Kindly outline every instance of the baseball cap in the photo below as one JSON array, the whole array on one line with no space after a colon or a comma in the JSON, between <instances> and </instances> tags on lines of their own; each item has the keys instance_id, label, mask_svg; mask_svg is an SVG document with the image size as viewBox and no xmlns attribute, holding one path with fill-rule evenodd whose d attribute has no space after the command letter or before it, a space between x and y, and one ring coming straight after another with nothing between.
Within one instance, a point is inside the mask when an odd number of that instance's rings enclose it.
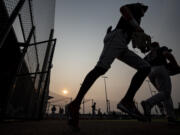
<instances>
[{"instance_id":1,"label":"baseball cap","mask_svg":"<svg viewBox=\"0 0 180 135\"><path fill-rule=\"evenodd\" d=\"M140 4L140 5L143 9L145 13L146 12L148 8L148 6L143 4L144 3L137 3Z\"/></svg>"}]
</instances>

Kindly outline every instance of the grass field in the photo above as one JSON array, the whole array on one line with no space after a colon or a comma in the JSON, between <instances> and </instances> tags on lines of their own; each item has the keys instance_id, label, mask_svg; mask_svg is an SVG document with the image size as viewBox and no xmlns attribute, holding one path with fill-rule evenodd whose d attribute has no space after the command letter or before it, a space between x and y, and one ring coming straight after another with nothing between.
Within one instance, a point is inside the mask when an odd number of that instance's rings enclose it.
<instances>
[{"instance_id":1,"label":"grass field","mask_svg":"<svg viewBox=\"0 0 180 135\"><path fill-rule=\"evenodd\" d=\"M34 121L14 122L0 123L0 135L68 135L72 134L85 135L162 135L180 135L180 126L178 125L174 126L172 125L168 125L167 121L163 120L158 120L154 121L151 123L142 123L135 120L81 120L80 123L81 131L78 133L74 133L70 130L66 123L68 123L66 121L58 120L45 120L41 121Z\"/></svg>"}]
</instances>

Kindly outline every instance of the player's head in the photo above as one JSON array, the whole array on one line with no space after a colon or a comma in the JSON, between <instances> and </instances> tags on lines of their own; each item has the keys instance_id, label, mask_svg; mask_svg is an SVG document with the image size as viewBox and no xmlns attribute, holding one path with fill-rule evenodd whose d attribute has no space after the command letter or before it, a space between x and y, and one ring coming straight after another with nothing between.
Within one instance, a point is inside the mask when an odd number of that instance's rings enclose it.
<instances>
[{"instance_id":1,"label":"player's head","mask_svg":"<svg viewBox=\"0 0 180 135\"><path fill-rule=\"evenodd\" d=\"M137 3L140 5L144 12L146 12L148 8L148 6L142 3Z\"/></svg>"},{"instance_id":2,"label":"player's head","mask_svg":"<svg viewBox=\"0 0 180 135\"><path fill-rule=\"evenodd\" d=\"M155 49L160 47L159 43L157 42L152 42L150 46L150 49Z\"/></svg>"},{"instance_id":3,"label":"player's head","mask_svg":"<svg viewBox=\"0 0 180 135\"><path fill-rule=\"evenodd\" d=\"M141 9L142 13L141 17L142 16L144 16L144 15L148 9L148 6L143 4L144 3L138 3Z\"/></svg>"}]
</instances>

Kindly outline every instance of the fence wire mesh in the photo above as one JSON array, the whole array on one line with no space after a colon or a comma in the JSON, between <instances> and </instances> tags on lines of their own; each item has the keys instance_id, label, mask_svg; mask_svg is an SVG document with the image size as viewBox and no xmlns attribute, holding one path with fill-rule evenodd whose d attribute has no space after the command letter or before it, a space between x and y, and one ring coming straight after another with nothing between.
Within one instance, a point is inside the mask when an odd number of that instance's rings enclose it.
<instances>
[{"instance_id":1,"label":"fence wire mesh","mask_svg":"<svg viewBox=\"0 0 180 135\"><path fill-rule=\"evenodd\" d=\"M21 26L22 33L24 33L25 39L24 43L25 42L26 42L29 36L31 30L34 25L35 27L35 31L33 34L33 39L32 37L30 43L36 43L36 41L48 40L49 39L50 31L54 28L55 0L25 0L25 3L24 3L22 8L19 13L21 18L22 28ZM25 112L23 113L28 112L29 108L32 112L33 109L32 104L34 103L35 97L35 96L38 92L41 99L43 93L46 79L48 78L47 73L43 73L41 74L31 75L20 77L17 78L16 83L14 86L14 93L12 99L11 98L12 105L10 110L15 110L17 111L13 113L15 113L19 111L20 113ZM50 56L52 52L52 49L53 45L51 45L47 51L48 42L44 43L43 43L32 46L29 46L25 55L23 65L21 71L20 69L20 74L23 73L29 73L44 72L43 70L47 71L49 66L50 60ZM0 1L5 5L7 15L5 15L4 10L0 8L0 31L3 30L3 25L6 25L7 22L20 0L4 0ZM49 55L47 59L45 61L45 57L48 50L49 51ZM19 32L19 30L16 34L17 39L19 37L18 36L23 34L17 33ZM42 19L43 18L47 21L43 21ZM52 41L50 44L54 43ZM16 27L15 24L13 27ZM43 65L45 65L44 69ZM15 28L13 29L16 30Z\"/></svg>"},{"instance_id":2,"label":"fence wire mesh","mask_svg":"<svg viewBox=\"0 0 180 135\"><path fill-rule=\"evenodd\" d=\"M20 0L4 0L5 5L8 12L9 17L10 16L17 5Z\"/></svg>"}]
</instances>

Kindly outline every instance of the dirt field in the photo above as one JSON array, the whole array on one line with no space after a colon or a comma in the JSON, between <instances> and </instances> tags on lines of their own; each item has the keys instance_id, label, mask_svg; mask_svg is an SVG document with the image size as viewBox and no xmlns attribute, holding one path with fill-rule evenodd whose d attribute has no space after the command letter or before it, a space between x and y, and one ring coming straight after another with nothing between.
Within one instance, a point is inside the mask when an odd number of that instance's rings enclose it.
<instances>
[{"instance_id":1,"label":"dirt field","mask_svg":"<svg viewBox=\"0 0 180 135\"><path fill-rule=\"evenodd\" d=\"M73 133L71 132L66 124L66 121L56 120L44 120L42 121L32 121L16 122L0 123L0 135L68 135L72 134L85 135L180 135L180 126L175 125L177 126L168 125L166 121L154 121L151 123L144 123L138 122L134 120L128 120L130 121L124 120L81 120L80 123L81 130L80 133Z\"/></svg>"}]
</instances>

